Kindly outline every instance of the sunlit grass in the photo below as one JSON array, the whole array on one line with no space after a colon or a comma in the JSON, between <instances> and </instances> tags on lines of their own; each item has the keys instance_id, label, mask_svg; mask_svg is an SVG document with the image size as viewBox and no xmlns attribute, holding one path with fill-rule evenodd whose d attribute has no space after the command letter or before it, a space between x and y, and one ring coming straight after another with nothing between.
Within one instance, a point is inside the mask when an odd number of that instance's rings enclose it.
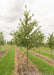
<instances>
[{"instance_id":1,"label":"sunlit grass","mask_svg":"<svg viewBox=\"0 0 54 75\"><path fill-rule=\"evenodd\" d=\"M12 74L14 67L14 61L15 51L15 47L13 46L8 52L7 54L0 59L0 75L12 75Z\"/></svg>"},{"instance_id":2,"label":"sunlit grass","mask_svg":"<svg viewBox=\"0 0 54 75\"><path fill-rule=\"evenodd\" d=\"M43 52L40 52L40 54L45 55L49 57L51 57L51 54ZM39 53L39 51L34 49L30 49L33 51ZM52 55L52 58L54 58L54 55Z\"/></svg>"},{"instance_id":3,"label":"sunlit grass","mask_svg":"<svg viewBox=\"0 0 54 75\"><path fill-rule=\"evenodd\" d=\"M0 50L1 51L2 51L8 48L9 46L10 45L7 45L3 46Z\"/></svg>"},{"instance_id":4,"label":"sunlit grass","mask_svg":"<svg viewBox=\"0 0 54 75\"><path fill-rule=\"evenodd\" d=\"M35 64L39 70L40 71L43 73L47 73L47 75L54 75L54 67L45 62L39 58L33 55L29 52L28 53L29 60L31 60L33 64ZM19 46L20 50L21 50L26 54L27 54L26 50L25 50L20 47Z\"/></svg>"}]
</instances>

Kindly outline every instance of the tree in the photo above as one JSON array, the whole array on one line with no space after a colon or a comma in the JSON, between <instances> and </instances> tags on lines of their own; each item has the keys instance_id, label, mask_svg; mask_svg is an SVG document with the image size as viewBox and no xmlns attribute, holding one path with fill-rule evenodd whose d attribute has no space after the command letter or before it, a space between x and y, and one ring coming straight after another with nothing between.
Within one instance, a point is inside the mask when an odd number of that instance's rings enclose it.
<instances>
[{"instance_id":1,"label":"tree","mask_svg":"<svg viewBox=\"0 0 54 75\"><path fill-rule=\"evenodd\" d=\"M51 60L52 58L52 50L54 47L54 33L51 34L50 33L47 41L48 45L51 49Z\"/></svg>"},{"instance_id":2,"label":"tree","mask_svg":"<svg viewBox=\"0 0 54 75\"><path fill-rule=\"evenodd\" d=\"M0 45L4 45L5 42L4 37L2 32L0 32Z\"/></svg>"},{"instance_id":3,"label":"tree","mask_svg":"<svg viewBox=\"0 0 54 75\"><path fill-rule=\"evenodd\" d=\"M14 45L14 40L12 38L11 41L7 42L7 44L12 45Z\"/></svg>"},{"instance_id":4,"label":"tree","mask_svg":"<svg viewBox=\"0 0 54 75\"><path fill-rule=\"evenodd\" d=\"M14 38L16 45L19 45L24 47L27 48L27 67L28 65L28 50L33 47L37 47L41 44L39 43L42 43L44 35L41 31L40 28L40 26L38 26L38 22L37 21L32 19L32 18L34 15L33 13L30 17L30 11L27 10L27 6L25 6L24 16L23 21L21 18L19 19L20 21L18 28L18 30L12 34L14 37Z\"/></svg>"},{"instance_id":5,"label":"tree","mask_svg":"<svg viewBox=\"0 0 54 75\"><path fill-rule=\"evenodd\" d=\"M39 43L36 45L39 45L35 47L39 48L39 57L40 55L40 48L38 47L41 47L44 43L44 37L45 37L43 33L39 33L41 34L38 36Z\"/></svg>"}]
</instances>

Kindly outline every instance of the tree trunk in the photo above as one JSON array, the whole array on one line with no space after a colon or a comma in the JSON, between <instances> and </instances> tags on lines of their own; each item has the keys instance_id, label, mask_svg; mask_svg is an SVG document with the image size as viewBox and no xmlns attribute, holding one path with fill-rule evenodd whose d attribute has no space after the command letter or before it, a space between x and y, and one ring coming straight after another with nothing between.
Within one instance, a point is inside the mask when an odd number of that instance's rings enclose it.
<instances>
[{"instance_id":1,"label":"tree trunk","mask_svg":"<svg viewBox=\"0 0 54 75\"><path fill-rule=\"evenodd\" d=\"M40 55L40 48L39 50L39 57Z\"/></svg>"},{"instance_id":2,"label":"tree trunk","mask_svg":"<svg viewBox=\"0 0 54 75\"><path fill-rule=\"evenodd\" d=\"M27 68L28 66L28 47L27 49Z\"/></svg>"},{"instance_id":3,"label":"tree trunk","mask_svg":"<svg viewBox=\"0 0 54 75\"><path fill-rule=\"evenodd\" d=\"M52 47L51 49L51 63L52 61Z\"/></svg>"}]
</instances>

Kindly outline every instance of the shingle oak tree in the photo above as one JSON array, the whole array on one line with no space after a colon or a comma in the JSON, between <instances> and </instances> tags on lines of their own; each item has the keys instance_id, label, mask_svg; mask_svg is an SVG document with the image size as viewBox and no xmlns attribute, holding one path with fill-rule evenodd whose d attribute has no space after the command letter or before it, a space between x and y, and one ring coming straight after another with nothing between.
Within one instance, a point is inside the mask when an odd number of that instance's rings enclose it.
<instances>
[{"instance_id":1,"label":"shingle oak tree","mask_svg":"<svg viewBox=\"0 0 54 75\"><path fill-rule=\"evenodd\" d=\"M28 50L33 47L38 47L40 43L42 43L44 36L45 35L41 32L40 27L40 25L39 27L37 21L32 19L32 18L34 15L33 13L30 17L30 11L27 10L27 6L25 6L24 16L23 21L20 17L19 21L20 20L19 26L18 24L18 29L14 34L14 39L16 44L24 47L27 49L27 67L28 65Z\"/></svg>"},{"instance_id":2,"label":"shingle oak tree","mask_svg":"<svg viewBox=\"0 0 54 75\"><path fill-rule=\"evenodd\" d=\"M54 33L51 34L50 33L47 41L48 45L51 49L51 61L52 59L52 50L54 47Z\"/></svg>"}]
</instances>

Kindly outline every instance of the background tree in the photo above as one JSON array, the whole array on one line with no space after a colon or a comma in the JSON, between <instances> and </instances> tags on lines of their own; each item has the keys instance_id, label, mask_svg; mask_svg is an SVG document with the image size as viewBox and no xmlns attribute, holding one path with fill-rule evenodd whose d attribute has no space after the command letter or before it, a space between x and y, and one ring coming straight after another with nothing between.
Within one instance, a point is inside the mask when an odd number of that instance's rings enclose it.
<instances>
[{"instance_id":1,"label":"background tree","mask_svg":"<svg viewBox=\"0 0 54 75\"><path fill-rule=\"evenodd\" d=\"M4 37L2 32L0 32L0 45L4 45L5 43Z\"/></svg>"},{"instance_id":2,"label":"background tree","mask_svg":"<svg viewBox=\"0 0 54 75\"><path fill-rule=\"evenodd\" d=\"M40 25L39 27L37 21L32 19L32 18L34 15L33 13L30 17L30 11L27 10L27 6L25 6L24 16L23 21L21 18L19 19L20 21L18 28L18 29L15 33L11 34L15 37L14 38L16 45L22 46L26 48L27 48L27 67L28 65L28 50L33 47L37 47L41 44L39 43L42 43L44 35L43 34L40 29Z\"/></svg>"},{"instance_id":3,"label":"background tree","mask_svg":"<svg viewBox=\"0 0 54 75\"><path fill-rule=\"evenodd\" d=\"M8 42L7 40L7 44L12 45L14 45L14 39L10 39L12 40Z\"/></svg>"},{"instance_id":4,"label":"background tree","mask_svg":"<svg viewBox=\"0 0 54 75\"><path fill-rule=\"evenodd\" d=\"M42 34L40 30L40 35L38 32L39 36L38 34L38 41L40 41L36 44L39 45L35 47L39 48L39 57L40 55L40 51L41 51L39 47L43 46L45 37L43 33ZM36 38L36 40L37 40L37 39Z\"/></svg>"},{"instance_id":5,"label":"background tree","mask_svg":"<svg viewBox=\"0 0 54 75\"><path fill-rule=\"evenodd\" d=\"M48 45L51 49L51 60L52 58L52 50L54 47L54 33L51 34L50 33L47 41Z\"/></svg>"}]
</instances>

